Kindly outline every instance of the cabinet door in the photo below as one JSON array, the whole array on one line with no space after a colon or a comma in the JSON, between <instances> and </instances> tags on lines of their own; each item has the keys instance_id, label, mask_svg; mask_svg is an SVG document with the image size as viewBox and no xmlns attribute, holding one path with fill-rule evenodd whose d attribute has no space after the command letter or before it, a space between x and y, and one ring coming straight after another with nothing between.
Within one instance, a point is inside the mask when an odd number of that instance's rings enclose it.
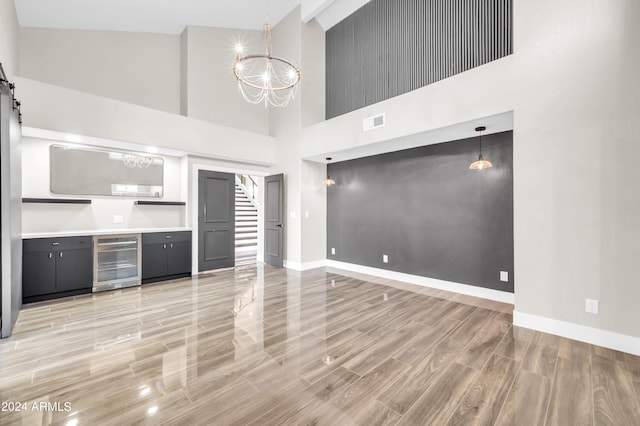
<instances>
[{"instance_id":1,"label":"cabinet door","mask_svg":"<svg viewBox=\"0 0 640 426\"><path fill-rule=\"evenodd\" d=\"M93 286L92 271L92 254L91 249L81 249L74 249L60 250L55 252L56 264L56 270L55 274L56 280L56 292L90 288Z\"/></svg>"},{"instance_id":2,"label":"cabinet door","mask_svg":"<svg viewBox=\"0 0 640 426\"><path fill-rule=\"evenodd\" d=\"M146 279L167 276L167 251L168 243L155 243L153 244L142 244L142 280Z\"/></svg>"},{"instance_id":3,"label":"cabinet door","mask_svg":"<svg viewBox=\"0 0 640 426\"><path fill-rule=\"evenodd\" d=\"M183 274L191 272L191 251L192 249L190 241L169 242L168 249L168 262L167 260L168 271L167 275Z\"/></svg>"},{"instance_id":4,"label":"cabinet door","mask_svg":"<svg viewBox=\"0 0 640 426\"><path fill-rule=\"evenodd\" d=\"M56 292L55 285L55 260L54 256L55 252L53 250L49 251L35 251L23 253L23 272L22 297L28 297L52 293Z\"/></svg>"}]
</instances>

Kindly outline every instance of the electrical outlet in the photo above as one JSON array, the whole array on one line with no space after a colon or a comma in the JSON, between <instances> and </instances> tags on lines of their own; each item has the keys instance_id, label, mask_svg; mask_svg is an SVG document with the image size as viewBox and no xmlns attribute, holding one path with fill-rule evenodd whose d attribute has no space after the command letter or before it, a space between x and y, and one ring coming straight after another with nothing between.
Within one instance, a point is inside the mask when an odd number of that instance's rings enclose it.
<instances>
[{"instance_id":1,"label":"electrical outlet","mask_svg":"<svg viewBox=\"0 0 640 426\"><path fill-rule=\"evenodd\" d=\"M113 215L113 223L116 224L120 224L124 223L124 216L122 215Z\"/></svg>"},{"instance_id":2,"label":"electrical outlet","mask_svg":"<svg viewBox=\"0 0 640 426\"><path fill-rule=\"evenodd\" d=\"M383 263L387 263L389 262L388 255L384 254L383 257Z\"/></svg>"},{"instance_id":3,"label":"electrical outlet","mask_svg":"<svg viewBox=\"0 0 640 426\"><path fill-rule=\"evenodd\" d=\"M598 300L592 299L586 299L585 304L585 310L587 313L598 314L599 308L598 304L599 304Z\"/></svg>"},{"instance_id":4,"label":"electrical outlet","mask_svg":"<svg viewBox=\"0 0 640 426\"><path fill-rule=\"evenodd\" d=\"M336 254L336 250L335 248L331 248L331 254L334 255Z\"/></svg>"},{"instance_id":5,"label":"electrical outlet","mask_svg":"<svg viewBox=\"0 0 640 426\"><path fill-rule=\"evenodd\" d=\"M500 271L500 281L504 282L508 282L509 280L509 275L508 271Z\"/></svg>"}]
</instances>

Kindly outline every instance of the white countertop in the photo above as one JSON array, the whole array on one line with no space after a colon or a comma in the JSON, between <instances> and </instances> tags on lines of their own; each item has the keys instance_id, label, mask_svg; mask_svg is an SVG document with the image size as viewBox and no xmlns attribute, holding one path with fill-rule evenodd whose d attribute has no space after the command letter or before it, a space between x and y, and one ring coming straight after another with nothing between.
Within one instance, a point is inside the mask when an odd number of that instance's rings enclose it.
<instances>
[{"instance_id":1,"label":"white countertop","mask_svg":"<svg viewBox=\"0 0 640 426\"><path fill-rule=\"evenodd\" d=\"M137 229L133 228L121 229L107 229L91 230L69 231L50 232L32 233L22 233L22 239L45 238L67 237L80 236L108 235L125 234L149 233L158 232L167 232L190 231L193 229L186 227L177 227L173 228L141 228Z\"/></svg>"}]
</instances>

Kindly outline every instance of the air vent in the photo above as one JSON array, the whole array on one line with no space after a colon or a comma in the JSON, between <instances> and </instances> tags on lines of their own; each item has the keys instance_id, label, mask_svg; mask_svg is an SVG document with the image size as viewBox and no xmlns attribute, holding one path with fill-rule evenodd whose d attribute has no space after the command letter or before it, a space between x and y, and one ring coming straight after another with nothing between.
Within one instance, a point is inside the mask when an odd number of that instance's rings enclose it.
<instances>
[{"instance_id":1,"label":"air vent","mask_svg":"<svg viewBox=\"0 0 640 426\"><path fill-rule=\"evenodd\" d=\"M363 131L367 131L384 126L385 124L385 113L370 117L363 119Z\"/></svg>"}]
</instances>

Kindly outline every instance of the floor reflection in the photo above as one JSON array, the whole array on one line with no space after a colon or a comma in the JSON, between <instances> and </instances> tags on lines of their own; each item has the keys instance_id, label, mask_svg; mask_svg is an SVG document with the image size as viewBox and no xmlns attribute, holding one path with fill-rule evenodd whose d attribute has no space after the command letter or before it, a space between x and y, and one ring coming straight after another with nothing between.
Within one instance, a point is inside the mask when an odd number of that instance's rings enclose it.
<instances>
[{"instance_id":1,"label":"floor reflection","mask_svg":"<svg viewBox=\"0 0 640 426\"><path fill-rule=\"evenodd\" d=\"M511 306L353 274L347 275L323 268L301 273L261 266L221 271L198 277L28 306L21 312L14 336L0 342L0 401L24 402L27 409L0 411L0 424L26 425L163 424L241 424L314 423L318 424L443 423L448 419L464 422L503 423L535 418L544 423L546 411L535 407L553 407L553 420L563 420L570 409L553 401L566 384L553 375L559 368L586 381L598 367L623 378L615 396L627 404L628 421L640 411L633 387L640 382L640 364L635 357L511 326Z\"/></svg>"}]
</instances>

